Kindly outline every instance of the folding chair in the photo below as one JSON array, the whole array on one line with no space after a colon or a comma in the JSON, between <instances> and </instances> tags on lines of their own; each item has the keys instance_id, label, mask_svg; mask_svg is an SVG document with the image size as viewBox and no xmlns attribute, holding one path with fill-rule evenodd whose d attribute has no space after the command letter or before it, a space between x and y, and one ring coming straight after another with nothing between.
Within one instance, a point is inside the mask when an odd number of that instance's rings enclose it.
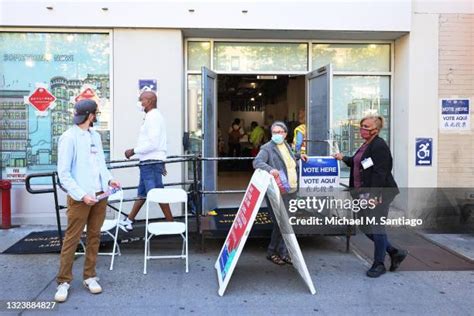
<instances>
[{"instance_id":1,"label":"folding chair","mask_svg":"<svg viewBox=\"0 0 474 316\"><path fill-rule=\"evenodd\" d=\"M145 238L144 263L144 274L147 274L147 261L150 259L167 259L176 258L185 259L186 273L189 271L188 266L188 207L187 202L188 198L187 193L182 189L171 188L167 189L153 189L148 192L146 200L146 215ZM152 202L157 203L184 203L185 207L185 223L179 222L167 222L149 223L149 207ZM155 256L151 256L150 247L150 239L154 236L158 236L161 235L179 235L183 238L183 242L181 255Z\"/></svg>"},{"instance_id":2,"label":"folding chair","mask_svg":"<svg viewBox=\"0 0 474 316\"><path fill-rule=\"evenodd\" d=\"M118 232L120 217L122 209L123 199L123 190L120 190L115 193L109 196L108 199L109 202L119 202L118 211L115 212L115 217L112 219L105 219L103 224L101 228L101 233L104 232L113 238L114 243L112 252L99 252L98 255L110 255L111 259L110 270L113 270L113 267L115 255L121 255L120 248L118 244ZM86 248L84 243L81 238L80 243L83 249L83 252L76 252L76 255L84 255ZM115 232L113 235L110 231L115 228ZM87 231L87 224L84 229L85 234Z\"/></svg>"}]
</instances>

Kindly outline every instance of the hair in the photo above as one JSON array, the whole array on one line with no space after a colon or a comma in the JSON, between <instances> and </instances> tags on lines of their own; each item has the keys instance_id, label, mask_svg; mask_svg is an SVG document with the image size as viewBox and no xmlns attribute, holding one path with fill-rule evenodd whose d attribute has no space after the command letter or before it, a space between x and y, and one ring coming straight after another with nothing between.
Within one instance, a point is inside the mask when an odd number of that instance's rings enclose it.
<instances>
[{"instance_id":1,"label":"hair","mask_svg":"<svg viewBox=\"0 0 474 316\"><path fill-rule=\"evenodd\" d=\"M369 115L367 116L366 116L360 120L360 125L362 125L364 121L369 120L369 119L374 121L376 125L376 126L379 131L383 129L384 125L384 119L382 116L376 115Z\"/></svg>"},{"instance_id":2,"label":"hair","mask_svg":"<svg viewBox=\"0 0 474 316\"><path fill-rule=\"evenodd\" d=\"M251 126L252 127L257 127L258 125L259 124L255 121L252 121Z\"/></svg>"},{"instance_id":3,"label":"hair","mask_svg":"<svg viewBox=\"0 0 474 316\"><path fill-rule=\"evenodd\" d=\"M275 121L271 126L270 131L272 131L274 127L278 127L277 126L282 128L287 134L288 130L288 129L284 122L280 121Z\"/></svg>"},{"instance_id":4,"label":"hair","mask_svg":"<svg viewBox=\"0 0 474 316\"><path fill-rule=\"evenodd\" d=\"M232 124L235 124L240 125L241 120L239 118L235 118Z\"/></svg>"}]
</instances>

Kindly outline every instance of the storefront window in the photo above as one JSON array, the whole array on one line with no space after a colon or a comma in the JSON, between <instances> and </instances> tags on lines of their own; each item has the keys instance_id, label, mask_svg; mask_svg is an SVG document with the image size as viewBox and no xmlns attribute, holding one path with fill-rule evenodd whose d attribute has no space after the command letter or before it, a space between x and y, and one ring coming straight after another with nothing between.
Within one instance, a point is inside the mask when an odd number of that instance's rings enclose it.
<instances>
[{"instance_id":1,"label":"storefront window","mask_svg":"<svg viewBox=\"0 0 474 316\"><path fill-rule=\"evenodd\" d=\"M333 112L331 125L332 127L333 138L338 145L341 152L345 155L353 155L358 148L362 145L363 141L359 133L359 125L360 119L368 115L381 115L384 119L384 128L379 134L389 145L390 141L390 80L388 76L335 76L333 79ZM344 176L348 176L350 170L342 164L342 172Z\"/></svg>"},{"instance_id":2,"label":"storefront window","mask_svg":"<svg viewBox=\"0 0 474 316\"><path fill-rule=\"evenodd\" d=\"M345 44L335 43L333 44L314 44L312 47L312 68L316 69L330 63L333 65L333 70L337 71L370 72L390 72L390 44Z\"/></svg>"},{"instance_id":3,"label":"storefront window","mask_svg":"<svg viewBox=\"0 0 474 316\"><path fill-rule=\"evenodd\" d=\"M210 59L211 47L210 42L188 42L188 48L187 52L188 56L188 61L187 70L201 70L201 67L204 66L210 69Z\"/></svg>"},{"instance_id":4,"label":"storefront window","mask_svg":"<svg viewBox=\"0 0 474 316\"><path fill-rule=\"evenodd\" d=\"M57 143L61 134L72 125L73 106L77 98L91 98L97 101L102 114L96 127L102 137L106 159L109 159L110 147L110 121L111 117L109 64L110 60L109 34L72 33L0 33L0 96L1 164L2 178L21 182L27 173L55 171L57 160ZM40 98L34 93L41 93ZM39 99L43 102L35 101Z\"/></svg>"},{"instance_id":5,"label":"storefront window","mask_svg":"<svg viewBox=\"0 0 474 316\"><path fill-rule=\"evenodd\" d=\"M214 42L214 68L218 71L238 72L253 71L262 71L266 72L271 71L306 71L308 67L308 43L248 43L226 42Z\"/></svg>"}]
</instances>

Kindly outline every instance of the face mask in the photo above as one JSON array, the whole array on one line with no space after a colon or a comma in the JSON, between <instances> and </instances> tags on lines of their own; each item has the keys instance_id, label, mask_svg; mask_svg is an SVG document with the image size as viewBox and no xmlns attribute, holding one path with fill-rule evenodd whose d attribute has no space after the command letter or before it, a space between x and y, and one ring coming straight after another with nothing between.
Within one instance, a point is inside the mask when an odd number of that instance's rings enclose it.
<instances>
[{"instance_id":1,"label":"face mask","mask_svg":"<svg viewBox=\"0 0 474 316\"><path fill-rule=\"evenodd\" d=\"M144 112L144 107L142 105L141 101L137 101L136 106L138 111L140 112Z\"/></svg>"},{"instance_id":2,"label":"face mask","mask_svg":"<svg viewBox=\"0 0 474 316\"><path fill-rule=\"evenodd\" d=\"M277 144L279 144L283 143L284 140L283 135L279 134L273 134L272 137L272 141Z\"/></svg>"},{"instance_id":3,"label":"face mask","mask_svg":"<svg viewBox=\"0 0 474 316\"><path fill-rule=\"evenodd\" d=\"M360 129L360 134L362 138L368 140L366 139L370 139L372 135L371 132L371 131L361 128Z\"/></svg>"}]
</instances>

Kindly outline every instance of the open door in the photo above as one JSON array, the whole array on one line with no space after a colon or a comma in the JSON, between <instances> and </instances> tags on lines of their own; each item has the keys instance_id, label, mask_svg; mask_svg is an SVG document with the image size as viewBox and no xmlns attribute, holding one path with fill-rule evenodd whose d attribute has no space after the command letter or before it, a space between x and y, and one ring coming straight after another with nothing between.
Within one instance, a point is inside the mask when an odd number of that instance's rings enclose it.
<instances>
[{"instance_id":1,"label":"open door","mask_svg":"<svg viewBox=\"0 0 474 316\"><path fill-rule=\"evenodd\" d=\"M332 97L331 93L332 83L332 68L330 64L306 74L307 85L306 83L306 98L307 146L307 154L310 156L326 156L330 154L330 142L332 146L332 143L330 130Z\"/></svg>"},{"instance_id":2,"label":"open door","mask_svg":"<svg viewBox=\"0 0 474 316\"><path fill-rule=\"evenodd\" d=\"M202 131L202 158L212 158L217 157L217 74L205 67L202 67ZM202 191L215 191L217 187L217 161L202 161ZM206 212L217 207L217 196L214 194L203 194L203 212Z\"/></svg>"}]
</instances>

